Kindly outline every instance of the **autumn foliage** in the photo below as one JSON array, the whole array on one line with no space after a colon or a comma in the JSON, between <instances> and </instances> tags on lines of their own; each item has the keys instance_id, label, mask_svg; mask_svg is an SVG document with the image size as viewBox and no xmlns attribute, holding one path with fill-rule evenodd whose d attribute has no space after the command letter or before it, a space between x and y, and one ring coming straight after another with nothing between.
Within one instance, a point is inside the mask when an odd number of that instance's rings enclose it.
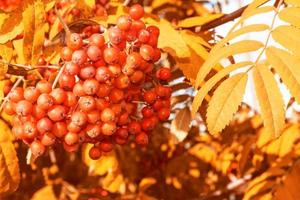
<instances>
[{"instance_id":1,"label":"autumn foliage","mask_svg":"<svg viewBox=\"0 0 300 200\"><path fill-rule=\"evenodd\" d=\"M228 14L222 13L222 6L214 1L164 0L2 0L0 7L0 199L9 200L98 200L102 199L147 200L237 199L292 200L300 199L298 188L300 176L300 116L297 108L300 102L300 0L253 0L250 4ZM259 110L243 102L248 84L253 84L251 94L257 99ZM223 36L219 36L215 28L231 21L230 30ZM260 16L269 16L269 23L257 20L248 20ZM281 93L284 86L291 96L287 102L286 93ZM255 55L242 60L239 55ZM265 38L256 37L260 33L265 33ZM244 39L244 35L250 35L249 39Z\"/></svg>"}]
</instances>

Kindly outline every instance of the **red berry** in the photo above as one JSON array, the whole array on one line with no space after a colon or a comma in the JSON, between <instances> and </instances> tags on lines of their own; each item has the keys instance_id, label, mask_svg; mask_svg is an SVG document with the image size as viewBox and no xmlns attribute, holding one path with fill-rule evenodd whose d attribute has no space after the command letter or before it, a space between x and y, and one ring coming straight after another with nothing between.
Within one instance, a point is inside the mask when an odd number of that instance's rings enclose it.
<instances>
[{"instance_id":1,"label":"red berry","mask_svg":"<svg viewBox=\"0 0 300 200\"><path fill-rule=\"evenodd\" d=\"M108 68L106 67L98 67L96 71L96 75L95 77L97 81L101 82L105 82L109 80L111 76L111 74Z\"/></svg>"},{"instance_id":2,"label":"red berry","mask_svg":"<svg viewBox=\"0 0 300 200\"><path fill-rule=\"evenodd\" d=\"M80 73L80 69L79 65L71 62L69 62L65 64L64 73L68 75L74 75L72 76L77 75Z\"/></svg>"},{"instance_id":3,"label":"red berry","mask_svg":"<svg viewBox=\"0 0 300 200\"><path fill-rule=\"evenodd\" d=\"M138 40L142 43L147 43L148 42L150 38L150 33L145 29L143 29L139 31L138 36Z\"/></svg>"},{"instance_id":4,"label":"red berry","mask_svg":"<svg viewBox=\"0 0 300 200\"><path fill-rule=\"evenodd\" d=\"M64 89L67 90L72 90L75 84L75 76L71 76L66 74L62 74L60 78L59 79L59 86Z\"/></svg>"},{"instance_id":5,"label":"red berry","mask_svg":"<svg viewBox=\"0 0 300 200\"><path fill-rule=\"evenodd\" d=\"M114 133L116 130L116 124L113 122L106 122L102 124L102 126L101 130L103 135L109 136L113 134L114 134Z\"/></svg>"},{"instance_id":6,"label":"red berry","mask_svg":"<svg viewBox=\"0 0 300 200\"><path fill-rule=\"evenodd\" d=\"M127 139L129 135L128 132L129 131L125 128L119 128L115 131L117 132L115 133L117 137L119 137L123 139Z\"/></svg>"},{"instance_id":7,"label":"red berry","mask_svg":"<svg viewBox=\"0 0 300 200\"><path fill-rule=\"evenodd\" d=\"M102 153L100 149L98 147L94 146L89 150L89 156L92 160L96 160L100 158Z\"/></svg>"},{"instance_id":8,"label":"red berry","mask_svg":"<svg viewBox=\"0 0 300 200\"><path fill-rule=\"evenodd\" d=\"M168 108L162 108L158 110L158 117L160 121L164 121L168 119L170 115L170 109Z\"/></svg>"},{"instance_id":9,"label":"red berry","mask_svg":"<svg viewBox=\"0 0 300 200\"><path fill-rule=\"evenodd\" d=\"M14 115L15 113L15 111L16 103L9 101L10 102L6 102L3 109L6 114L10 115Z\"/></svg>"},{"instance_id":10,"label":"red berry","mask_svg":"<svg viewBox=\"0 0 300 200\"><path fill-rule=\"evenodd\" d=\"M105 42L105 40L103 36L103 35L96 33L94 34L92 34L89 39L91 45L94 45L100 48L104 46Z\"/></svg>"},{"instance_id":11,"label":"red berry","mask_svg":"<svg viewBox=\"0 0 300 200\"><path fill-rule=\"evenodd\" d=\"M64 136L64 142L68 145L74 145L79 142L79 137L77 133L69 132Z\"/></svg>"},{"instance_id":12,"label":"red berry","mask_svg":"<svg viewBox=\"0 0 300 200\"><path fill-rule=\"evenodd\" d=\"M130 81L135 84L142 82L144 80L144 76L145 77L143 72L139 70L135 71L130 77Z\"/></svg>"},{"instance_id":13,"label":"red berry","mask_svg":"<svg viewBox=\"0 0 300 200\"><path fill-rule=\"evenodd\" d=\"M101 113L101 121L105 122L114 121L115 119L115 115L114 111L110 108L105 108Z\"/></svg>"},{"instance_id":14,"label":"red berry","mask_svg":"<svg viewBox=\"0 0 300 200\"><path fill-rule=\"evenodd\" d=\"M153 91L146 91L143 96L145 101L146 102L150 104L153 104L155 101L157 97L156 93Z\"/></svg>"},{"instance_id":15,"label":"red berry","mask_svg":"<svg viewBox=\"0 0 300 200\"><path fill-rule=\"evenodd\" d=\"M94 124L100 121L101 117L100 111L96 110L93 110L87 113L88 123Z\"/></svg>"},{"instance_id":16,"label":"red berry","mask_svg":"<svg viewBox=\"0 0 300 200\"><path fill-rule=\"evenodd\" d=\"M171 77L171 70L168 68L162 67L164 68L161 68L157 71L156 76L158 79L166 81L170 79Z\"/></svg>"},{"instance_id":17,"label":"red berry","mask_svg":"<svg viewBox=\"0 0 300 200\"><path fill-rule=\"evenodd\" d=\"M19 87L18 87L14 89L9 93L9 99L12 101L17 103L18 102L24 99L24 95L23 95L24 93L23 88Z\"/></svg>"},{"instance_id":18,"label":"red berry","mask_svg":"<svg viewBox=\"0 0 300 200\"><path fill-rule=\"evenodd\" d=\"M139 122L135 121L131 121L128 125L128 129L129 133L135 135L141 132L141 126Z\"/></svg>"},{"instance_id":19,"label":"red berry","mask_svg":"<svg viewBox=\"0 0 300 200\"><path fill-rule=\"evenodd\" d=\"M114 88L114 90L113 88L109 96L110 101L114 102L112 103L117 103L124 99L124 91L119 89Z\"/></svg>"},{"instance_id":20,"label":"red berry","mask_svg":"<svg viewBox=\"0 0 300 200\"><path fill-rule=\"evenodd\" d=\"M104 49L103 55L105 62L109 64L113 64L118 62L119 54L119 50L113 47L108 47Z\"/></svg>"},{"instance_id":21,"label":"red berry","mask_svg":"<svg viewBox=\"0 0 300 200\"><path fill-rule=\"evenodd\" d=\"M144 118L141 123L142 129L145 131L151 131L155 128L155 124L154 124L153 120L152 120L149 118Z\"/></svg>"},{"instance_id":22,"label":"red berry","mask_svg":"<svg viewBox=\"0 0 300 200\"><path fill-rule=\"evenodd\" d=\"M144 60L149 61L153 60L154 56L154 50L152 46L145 44L140 47L140 51L139 51L141 56L142 56Z\"/></svg>"},{"instance_id":23,"label":"red berry","mask_svg":"<svg viewBox=\"0 0 300 200\"><path fill-rule=\"evenodd\" d=\"M103 140L100 144L99 149L100 147L101 151L105 152L109 152L112 151L113 147L113 145L111 141L107 140Z\"/></svg>"},{"instance_id":24,"label":"red berry","mask_svg":"<svg viewBox=\"0 0 300 200\"><path fill-rule=\"evenodd\" d=\"M97 92L97 96L103 98L103 97L107 97L109 94L111 90L111 87L107 84L99 84L99 88Z\"/></svg>"},{"instance_id":25,"label":"red berry","mask_svg":"<svg viewBox=\"0 0 300 200\"><path fill-rule=\"evenodd\" d=\"M55 90L54 88L50 94L53 98L54 100L55 105L56 104L61 104L65 102L67 98L67 94L66 93L63 89L59 88L55 88Z\"/></svg>"},{"instance_id":26,"label":"red berry","mask_svg":"<svg viewBox=\"0 0 300 200\"><path fill-rule=\"evenodd\" d=\"M144 10L142 6L138 4L134 4L136 5L131 6L129 12L130 17L135 20L138 20L143 17L144 13Z\"/></svg>"},{"instance_id":27,"label":"red berry","mask_svg":"<svg viewBox=\"0 0 300 200\"><path fill-rule=\"evenodd\" d=\"M90 65L91 66L87 66L81 69L79 74L80 78L84 79L88 79L92 78L96 75L96 71L95 67L94 67Z\"/></svg>"},{"instance_id":28,"label":"red berry","mask_svg":"<svg viewBox=\"0 0 300 200\"><path fill-rule=\"evenodd\" d=\"M135 141L138 145L144 146L148 144L149 140L148 135L146 133L142 132L140 133L136 136Z\"/></svg>"},{"instance_id":29,"label":"red berry","mask_svg":"<svg viewBox=\"0 0 300 200\"><path fill-rule=\"evenodd\" d=\"M126 61L126 65L130 67L131 68L135 69L140 67L142 64L142 60L143 60L142 56L138 53L136 52L132 52L132 53L128 55Z\"/></svg>"},{"instance_id":30,"label":"red berry","mask_svg":"<svg viewBox=\"0 0 300 200\"><path fill-rule=\"evenodd\" d=\"M37 157L42 155L42 153L43 155L45 151L45 147L40 141L36 140L37 141L33 141L30 146L31 151L34 156Z\"/></svg>"},{"instance_id":31,"label":"red berry","mask_svg":"<svg viewBox=\"0 0 300 200\"><path fill-rule=\"evenodd\" d=\"M99 84L97 80L95 79L87 79L89 80L85 80L83 84L83 88L84 92L88 95L93 95L97 93L99 89Z\"/></svg>"},{"instance_id":32,"label":"red berry","mask_svg":"<svg viewBox=\"0 0 300 200\"><path fill-rule=\"evenodd\" d=\"M99 136L101 133L101 125L97 124L89 124L86 129L85 131L87 136L88 135L90 138L95 138Z\"/></svg>"},{"instance_id":33,"label":"red berry","mask_svg":"<svg viewBox=\"0 0 300 200\"><path fill-rule=\"evenodd\" d=\"M45 80L42 80L38 82L36 86L37 89L42 93L50 93L52 91L52 87L51 83Z\"/></svg>"},{"instance_id":34,"label":"red berry","mask_svg":"<svg viewBox=\"0 0 300 200\"><path fill-rule=\"evenodd\" d=\"M86 124L87 120L87 116L84 112L78 111L77 111L73 113L71 117L71 119L72 123L73 123L78 126L82 126Z\"/></svg>"},{"instance_id":35,"label":"red berry","mask_svg":"<svg viewBox=\"0 0 300 200\"><path fill-rule=\"evenodd\" d=\"M16 105L16 106L15 110L18 115L25 116L31 114L33 110L33 106L32 103L26 100L23 100L19 101Z\"/></svg>"},{"instance_id":36,"label":"red berry","mask_svg":"<svg viewBox=\"0 0 300 200\"><path fill-rule=\"evenodd\" d=\"M72 33L68 36L70 37L67 37L66 42L68 47L73 50L77 50L81 48L83 44L83 42L81 36L77 33Z\"/></svg>"},{"instance_id":37,"label":"red berry","mask_svg":"<svg viewBox=\"0 0 300 200\"><path fill-rule=\"evenodd\" d=\"M33 108L32 114L34 118L35 117L36 119L40 119L46 116L46 111L39 106L38 105L34 105Z\"/></svg>"},{"instance_id":38,"label":"red berry","mask_svg":"<svg viewBox=\"0 0 300 200\"><path fill-rule=\"evenodd\" d=\"M91 96L83 96L85 97L81 97L78 103L80 109L85 112L89 112L95 109L96 109L96 103L95 99Z\"/></svg>"},{"instance_id":39,"label":"red berry","mask_svg":"<svg viewBox=\"0 0 300 200\"><path fill-rule=\"evenodd\" d=\"M67 108L65 106L59 105L55 105L49 109L47 115L48 113L48 116L51 120L56 122L65 119L65 118L67 114Z\"/></svg>"},{"instance_id":40,"label":"red berry","mask_svg":"<svg viewBox=\"0 0 300 200\"><path fill-rule=\"evenodd\" d=\"M148 106L146 108L145 106L142 110L142 114L144 118L148 118L154 115L154 112L152 108Z\"/></svg>"},{"instance_id":41,"label":"red berry","mask_svg":"<svg viewBox=\"0 0 300 200\"><path fill-rule=\"evenodd\" d=\"M50 131L52 130L53 124L53 123L49 118L45 117L43 118L38 121L36 126L38 131L41 133L51 132Z\"/></svg>"},{"instance_id":42,"label":"red berry","mask_svg":"<svg viewBox=\"0 0 300 200\"><path fill-rule=\"evenodd\" d=\"M51 95L44 93L45 94L41 94L37 100L37 105L42 109L46 110L53 106L54 104L54 99Z\"/></svg>"},{"instance_id":43,"label":"red berry","mask_svg":"<svg viewBox=\"0 0 300 200\"><path fill-rule=\"evenodd\" d=\"M74 95L79 96L77 97L85 96L86 95L83 88L83 82L77 82L74 86L73 91Z\"/></svg>"},{"instance_id":44,"label":"red berry","mask_svg":"<svg viewBox=\"0 0 300 200\"><path fill-rule=\"evenodd\" d=\"M38 98L40 94L40 92L37 88L33 87L27 87L26 89L25 87L24 94L24 98L29 101L33 103L36 102L36 101Z\"/></svg>"},{"instance_id":45,"label":"red berry","mask_svg":"<svg viewBox=\"0 0 300 200\"><path fill-rule=\"evenodd\" d=\"M76 64L80 65L84 64L87 60L88 57L85 51L83 50L77 50L73 52L72 57L72 62Z\"/></svg>"},{"instance_id":46,"label":"red berry","mask_svg":"<svg viewBox=\"0 0 300 200\"><path fill-rule=\"evenodd\" d=\"M67 61L71 61L72 59L73 50L68 47L63 47L61 50L61 51L60 55L62 60Z\"/></svg>"},{"instance_id":47,"label":"red berry","mask_svg":"<svg viewBox=\"0 0 300 200\"><path fill-rule=\"evenodd\" d=\"M115 79L114 83L115 87L119 88L120 89L124 89L126 88L130 85L130 81L128 76L123 74L121 75Z\"/></svg>"},{"instance_id":48,"label":"red berry","mask_svg":"<svg viewBox=\"0 0 300 200\"><path fill-rule=\"evenodd\" d=\"M52 132L56 137L60 138L66 135L68 131L67 128L67 126L65 122L57 122L55 123L54 123L53 127Z\"/></svg>"},{"instance_id":49,"label":"red berry","mask_svg":"<svg viewBox=\"0 0 300 200\"><path fill-rule=\"evenodd\" d=\"M130 29L132 21L131 23L131 21L130 17L125 15L120 16L117 20L117 27L121 30L125 31Z\"/></svg>"},{"instance_id":50,"label":"red berry","mask_svg":"<svg viewBox=\"0 0 300 200\"><path fill-rule=\"evenodd\" d=\"M42 135L41 139L41 143L45 146L50 146L54 144L55 144L55 136L51 133L46 133Z\"/></svg>"},{"instance_id":51,"label":"red berry","mask_svg":"<svg viewBox=\"0 0 300 200\"><path fill-rule=\"evenodd\" d=\"M64 105L68 107L73 107L77 104L77 100L78 101L76 97L73 93L74 92L68 92L70 91L66 92L66 101L65 99Z\"/></svg>"},{"instance_id":52,"label":"red berry","mask_svg":"<svg viewBox=\"0 0 300 200\"><path fill-rule=\"evenodd\" d=\"M97 60L101 59L102 53L100 49L96 46L94 45L90 45L92 46L89 46L87 50L87 54L88 58L92 61L97 61Z\"/></svg>"},{"instance_id":53,"label":"red berry","mask_svg":"<svg viewBox=\"0 0 300 200\"><path fill-rule=\"evenodd\" d=\"M24 123L23 126L24 137L28 139L33 139L37 136L38 132L37 127L35 123L30 121L28 121Z\"/></svg>"},{"instance_id":54,"label":"red berry","mask_svg":"<svg viewBox=\"0 0 300 200\"><path fill-rule=\"evenodd\" d=\"M108 30L108 35L109 39L112 44L116 44L116 45L122 42L123 38L123 34L121 30L120 29L116 27L113 27Z\"/></svg>"}]
</instances>

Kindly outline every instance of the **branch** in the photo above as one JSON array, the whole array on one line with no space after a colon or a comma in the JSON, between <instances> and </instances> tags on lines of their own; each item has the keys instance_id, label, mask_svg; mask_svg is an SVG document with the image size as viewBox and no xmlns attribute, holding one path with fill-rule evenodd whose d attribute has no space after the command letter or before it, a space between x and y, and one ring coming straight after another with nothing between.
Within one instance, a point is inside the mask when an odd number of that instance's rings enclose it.
<instances>
[{"instance_id":1,"label":"branch","mask_svg":"<svg viewBox=\"0 0 300 200\"><path fill-rule=\"evenodd\" d=\"M237 10L231 13L223 15L223 16L207 23L201 26L200 27L200 31L207 31L213 28L215 28L226 23L236 19L240 17L244 11L250 4L249 4L245 6L240 8ZM265 2L260 4L259 6L260 6L268 2L268 1Z\"/></svg>"}]
</instances>

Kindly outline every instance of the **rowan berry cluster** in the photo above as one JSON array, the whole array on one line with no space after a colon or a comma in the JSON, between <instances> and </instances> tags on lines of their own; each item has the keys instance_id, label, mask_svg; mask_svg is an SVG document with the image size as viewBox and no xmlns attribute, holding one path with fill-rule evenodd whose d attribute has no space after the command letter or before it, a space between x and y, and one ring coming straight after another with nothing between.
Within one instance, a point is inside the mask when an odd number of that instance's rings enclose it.
<instances>
[{"instance_id":1,"label":"rowan berry cluster","mask_svg":"<svg viewBox=\"0 0 300 200\"><path fill-rule=\"evenodd\" d=\"M144 13L143 7L137 4L131 7L128 15L120 16L117 20L116 26L107 29L109 41L105 41L104 36L100 33L94 33L90 35L77 33L71 33L66 39L66 46L62 48L61 53L62 65L57 73L58 87L45 77L44 79L37 82L34 86L18 87L10 91L8 95L9 101L5 104L4 111L10 115L14 115L13 126L13 132L17 138L22 140L30 146L33 155L40 156L45 152L46 148L58 143L62 143L66 151L75 151L83 143L90 143L94 144L89 153L92 159L99 159L102 153L111 151L115 144L124 145L132 139L135 143L143 146L148 143L151 132L160 121L168 120L170 113L170 104L171 88L166 85L171 76L170 68L158 67L155 63L160 59L161 53L157 46L159 30L156 26L146 26L144 22L140 20Z\"/></svg>"}]
</instances>

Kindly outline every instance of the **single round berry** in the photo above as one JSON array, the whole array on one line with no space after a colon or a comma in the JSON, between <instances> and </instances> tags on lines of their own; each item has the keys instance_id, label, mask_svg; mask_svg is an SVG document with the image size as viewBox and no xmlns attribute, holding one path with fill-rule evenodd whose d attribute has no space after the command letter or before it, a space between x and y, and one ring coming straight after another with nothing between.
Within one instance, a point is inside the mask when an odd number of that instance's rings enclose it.
<instances>
[{"instance_id":1,"label":"single round berry","mask_svg":"<svg viewBox=\"0 0 300 200\"><path fill-rule=\"evenodd\" d=\"M31 114L33 110L33 106L32 103L26 100L23 100L19 101L16 105L16 106L15 110L18 115L25 116Z\"/></svg>"},{"instance_id":2,"label":"single round berry","mask_svg":"<svg viewBox=\"0 0 300 200\"><path fill-rule=\"evenodd\" d=\"M55 105L49 109L47 114L50 119L55 122L60 121L61 121L66 118L67 112L67 108L65 106L59 105Z\"/></svg>"},{"instance_id":3,"label":"single round berry","mask_svg":"<svg viewBox=\"0 0 300 200\"><path fill-rule=\"evenodd\" d=\"M92 46L89 46L87 50L87 54L88 58L92 61L97 61L97 60L101 59L102 53L100 49L96 46L94 45L90 45Z\"/></svg>"},{"instance_id":4,"label":"single round berry","mask_svg":"<svg viewBox=\"0 0 300 200\"><path fill-rule=\"evenodd\" d=\"M109 80L111 76L111 73L107 67L98 67L96 71L96 75L95 77L97 81L101 82L105 82Z\"/></svg>"},{"instance_id":5,"label":"single round berry","mask_svg":"<svg viewBox=\"0 0 300 200\"><path fill-rule=\"evenodd\" d=\"M108 96L111 90L111 86L110 86L107 84L99 84L99 88L96 94L97 94L97 96L101 98L106 97Z\"/></svg>"},{"instance_id":6,"label":"single round berry","mask_svg":"<svg viewBox=\"0 0 300 200\"><path fill-rule=\"evenodd\" d=\"M73 92L68 92L70 91L66 92L66 100L64 101L64 105L68 107L74 107L77 103L78 101L74 93L73 95Z\"/></svg>"},{"instance_id":7,"label":"single round berry","mask_svg":"<svg viewBox=\"0 0 300 200\"><path fill-rule=\"evenodd\" d=\"M77 33L72 33L68 36L70 37L67 37L66 42L68 47L73 50L77 50L81 48L83 46L83 42L81 36Z\"/></svg>"},{"instance_id":8,"label":"single round berry","mask_svg":"<svg viewBox=\"0 0 300 200\"><path fill-rule=\"evenodd\" d=\"M86 95L86 93L84 91L83 86L83 82L77 82L74 86L73 91L74 95L78 96L76 97L81 97Z\"/></svg>"},{"instance_id":9,"label":"single round berry","mask_svg":"<svg viewBox=\"0 0 300 200\"><path fill-rule=\"evenodd\" d=\"M88 95L93 95L97 93L99 89L99 82L95 79L87 79L89 80L85 80L83 84L83 88L84 92Z\"/></svg>"},{"instance_id":10,"label":"single round berry","mask_svg":"<svg viewBox=\"0 0 300 200\"><path fill-rule=\"evenodd\" d=\"M162 108L158 110L158 116L159 120L164 121L168 119L170 115L170 109L168 108Z\"/></svg>"},{"instance_id":11,"label":"single round berry","mask_svg":"<svg viewBox=\"0 0 300 200\"><path fill-rule=\"evenodd\" d=\"M89 150L89 157L93 160L97 160L101 157L102 153L100 149L98 147L94 146Z\"/></svg>"},{"instance_id":12,"label":"single round berry","mask_svg":"<svg viewBox=\"0 0 300 200\"><path fill-rule=\"evenodd\" d=\"M156 93L153 91L148 91L144 92L144 95L143 95L145 102L150 103L148 104L153 104L155 101L157 97Z\"/></svg>"},{"instance_id":13,"label":"single round berry","mask_svg":"<svg viewBox=\"0 0 300 200\"><path fill-rule=\"evenodd\" d=\"M145 44L146 45L142 45L139 52L140 52L140 54L144 60L149 61L153 60L154 56L154 50L152 46Z\"/></svg>"},{"instance_id":14,"label":"single round berry","mask_svg":"<svg viewBox=\"0 0 300 200\"><path fill-rule=\"evenodd\" d=\"M59 79L59 85L62 89L67 90L72 90L75 84L75 76L68 75L66 74L62 74L60 78Z\"/></svg>"},{"instance_id":15,"label":"single round berry","mask_svg":"<svg viewBox=\"0 0 300 200\"><path fill-rule=\"evenodd\" d=\"M41 156L43 153L44 155L45 149L46 151L45 147L40 141L36 140L32 142L30 146L31 151L34 156L37 157Z\"/></svg>"},{"instance_id":16,"label":"single round berry","mask_svg":"<svg viewBox=\"0 0 300 200\"><path fill-rule=\"evenodd\" d=\"M101 119L101 115L100 111L96 110L93 110L87 113L88 123L93 124L94 124L100 121Z\"/></svg>"},{"instance_id":17,"label":"single round berry","mask_svg":"<svg viewBox=\"0 0 300 200\"><path fill-rule=\"evenodd\" d=\"M110 47L106 48L105 47L103 54L104 59L106 63L111 64L117 63L118 62L119 54L119 50L116 48L112 47L108 48Z\"/></svg>"},{"instance_id":18,"label":"single round berry","mask_svg":"<svg viewBox=\"0 0 300 200\"><path fill-rule=\"evenodd\" d=\"M36 101L38 98L40 94L40 92L37 88L33 87L27 87L26 89L25 87L24 94L24 98L29 101L33 103L36 102Z\"/></svg>"},{"instance_id":19,"label":"single round berry","mask_svg":"<svg viewBox=\"0 0 300 200\"><path fill-rule=\"evenodd\" d=\"M101 113L101 121L105 122L114 121L115 119L115 115L114 111L110 108L105 108Z\"/></svg>"},{"instance_id":20,"label":"single round berry","mask_svg":"<svg viewBox=\"0 0 300 200\"><path fill-rule=\"evenodd\" d=\"M111 141L107 140L103 140L100 144L99 149L100 147L101 151L105 152L109 152L112 151L113 147L113 145Z\"/></svg>"},{"instance_id":21,"label":"single round berry","mask_svg":"<svg viewBox=\"0 0 300 200\"><path fill-rule=\"evenodd\" d=\"M76 64L80 65L84 64L87 60L88 57L85 51L83 50L77 50L73 52L72 57L72 62Z\"/></svg>"},{"instance_id":22,"label":"single round berry","mask_svg":"<svg viewBox=\"0 0 300 200\"><path fill-rule=\"evenodd\" d=\"M129 133L135 135L140 133L142 129L141 126L141 124L139 122L135 121L131 121L128 125L128 129Z\"/></svg>"},{"instance_id":23,"label":"single round berry","mask_svg":"<svg viewBox=\"0 0 300 200\"><path fill-rule=\"evenodd\" d=\"M37 136L38 132L36 123L29 121L28 121L24 123L23 126L24 137L28 139L33 139Z\"/></svg>"},{"instance_id":24,"label":"single round berry","mask_svg":"<svg viewBox=\"0 0 300 200\"><path fill-rule=\"evenodd\" d=\"M33 107L32 116L34 117L38 120L46 116L46 111L44 109L37 105L34 105Z\"/></svg>"},{"instance_id":25,"label":"single round berry","mask_svg":"<svg viewBox=\"0 0 300 200\"><path fill-rule=\"evenodd\" d=\"M73 145L79 142L79 137L77 133L69 132L64 136L64 142L68 145Z\"/></svg>"},{"instance_id":26,"label":"single round berry","mask_svg":"<svg viewBox=\"0 0 300 200\"><path fill-rule=\"evenodd\" d=\"M95 138L99 136L101 133L101 125L97 124L89 124L86 129L85 131L87 136L88 135L90 138Z\"/></svg>"},{"instance_id":27,"label":"single round berry","mask_svg":"<svg viewBox=\"0 0 300 200\"><path fill-rule=\"evenodd\" d=\"M38 82L36 86L37 89L42 93L50 93L52 91L52 87L51 83L45 80L42 80Z\"/></svg>"},{"instance_id":28,"label":"single round berry","mask_svg":"<svg viewBox=\"0 0 300 200\"><path fill-rule=\"evenodd\" d=\"M42 135L41 139L41 143L45 146L50 146L54 144L55 144L55 136L51 133L46 133Z\"/></svg>"},{"instance_id":29,"label":"single round berry","mask_svg":"<svg viewBox=\"0 0 300 200\"><path fill-rule=\"evenodd\" d=\"M96 68L91 65L89 66L87 66L81 69L79 75L81 79L88 79L93 78L96 74Z\"/></svg>"},{"instance_id":30,"label":"single round berry","mask_svg":"<svg viewBox=\"0 0 300 200\"><path fill-rule=\"evenodd\" d=\"M171 70L169 68L163 67L164 68L160 68L156 73L156 77L160 80L162 80L166 81L170 79L171 77Z\"/></svg>"},{"instance_id":31,"label":"single round berry","mask_svg":"<svg viewBox=\"0 0 300 200\"><path fill-rule=\"evenodd\" d=\"M114 88L110 93L109 97L110 101L112 101L114 103L118 103L122 100L124 99L124 91L119 89Z\"/></svg>"},{"instance_id":32,"label":"single round berry","mask_svg":"<svg viewBox=\"0 0 300 200\"><path fill-rule=\"evenodd\" d=\"M18 102L24 99L24 92L23 88L19 87L16 88L12 90L11 91L9 94L9 99L12 101L17 103Z\"/></svg>"},{"instance_id":33,"label":"single round berry","mask_svg":"<svg viewBox=\"0 0 300 200\"><path fill-rule=\"evenodd\" d=\"M126 75L123 74L121 75L115 79L114 83L115 87L119 88L120 89L124 89L128 87L129 87L130 83L129 77Z\"/></svg>"},{"instance_id":34,"label":"single round berry","mask_svg":"<svg viewBox=\"0 0 300 200\"><path fill-rule=\"evenodd\" d=\"M65 64L64 73L68 75L74 75L72 76L77 75L80 73L80 69L79 65L71 62L69 62Z\"/></svg>"},{"instance_id":35,"label":"single round berry","mask_svg":"<svg viewBox=\"0 0 300 200\"><path fill-rule=\"evenodd\" d=\"M144 11L143 7L139 4L134 4L136 5L131 6L129 10L129 14L132 19L137 20L138 20L143 17L144 13Z\"/></svg>"},{"instance_id":36,"label":"single round berry","mask_svg":"<svg viewBox=\"0 0 300 200\"><path fill-rule=\"evenodd\" d=\"M11 115L13 115L17 112L15 112L16 103L9 101L10 102L6 102L4 105L3 110L6 114Z\"/></svg>"},{"instance_id":37,"label":"single round berry","mask_svg":"<svg viewBox=\"0 0 300 200\"><path fill-rule=\"evenodd\" d=\"M143 146L147 145L149 142L149 138L147 134L143 132L142 132L137 135L136 136L135 140L136 144Z\"/></svg>"},{"instance_id":38,"label":"single round berry","mask_svg":"<svg viewBox=\"0 0 300 200\"><path fill-rule=\"evenodd\" d=\"M50 94L44 93L45 94L41 94L37 100L37 105L42 109L46 110L53 106L54 104L54 99Z\"/></svg>"},{"instance_id":39,"label":"single round berry","mask_svg":"<svg viewBox=\"0 0 300 200\"><path fill-rule=\"evenodd\" d=\"M68 47L63 47L61 50L60 56L62 60L67 61L71 61L72 59L73 50Z\"/></svg>"},{"instance_id":40,"label":"single round berry","mask_svg":"<svg viewBox=\"0 0 300 200\"><path fill-rule=\"evenodd\" d=\"M106 122L102 124L101 131L103 135L109 136L115 133L116 129L116 124L113 122Z\"/></svg>"},{"instance_id":41,"label":"single round berry","mask_svg":"<svg viewBox=\"0 0 300 200\"><path fill-rule=\"evenodd\" d=\"M96 109L96 103L95 99L91 96L83 96L85 97L81 97L78 103L80 109L84 112L88 112L93 110Z\"/></svg>"},{"instance_id":42,"label":"single round berry","mask_svg":"<svg viewBox=\"0 0 300 200\"><path fill-rule=\"evenodd\" d=\"M55 105L56 104L63 104L66 100L67 99L67 95L65 91L63 89L59 88L54 88L56 89L53 89L51 93L49 94L53 97Z\"/></svg>"},{"instance_id":43,"label":"single round berry","mask_svg":"<svg viewBox=\"0 0 300 200\"><path fill-rule=\"evenodd\" d=\"M40 132L38 133L43 133L50 132L53 126L53 123L49 118L45 117L43 118L38 121L36 126L38 131Z\"/></svg>"},{"instance_id":44,"label":"single round berry","mask_svg":"<svg viewBox=\"0 0 300 200\"><path fill-rule=\"evenodd\" d=\"M57 122L55 123L54 124L52 130L52 132L56 137L61 138L67 134L68 130L67 131L67 126L65 122Z\"/></svg>"},{"instance_id":45,"label":"single round berry","mask_svg":"<svg viewBox=\"0 0 300 200\"><path fill-rule=\"evenodd\" d=\"M77 111L73 113L71 117L71 119L72 123L73 123L78 126L82 126L86 124L87 120L87 116L84 112L78 111Z\"/></svg>"},{"instance_id":46,"label":"single round berry","mask_svg":"<svg viewBox=\"0 0 300 200\"><path fill-rule=\"evenodd\" d=\"M103 35L96 33L94 34L92 34L89 39L90 44L93 45L97 46L99 48L103 47L105 43L105 39L104 39Z\"/></svg>"},{"instance_id":47,"label":"single round berry","mask_svg":"<svg viewBox=\"0 0 300 200\"><path fill-rule=\"evenodd\" d=\"M117 27L121 30L126 31L130 29L132 22L129 16L125 15L120 16L117 20Z\"/></svg>"}]
</instances>

